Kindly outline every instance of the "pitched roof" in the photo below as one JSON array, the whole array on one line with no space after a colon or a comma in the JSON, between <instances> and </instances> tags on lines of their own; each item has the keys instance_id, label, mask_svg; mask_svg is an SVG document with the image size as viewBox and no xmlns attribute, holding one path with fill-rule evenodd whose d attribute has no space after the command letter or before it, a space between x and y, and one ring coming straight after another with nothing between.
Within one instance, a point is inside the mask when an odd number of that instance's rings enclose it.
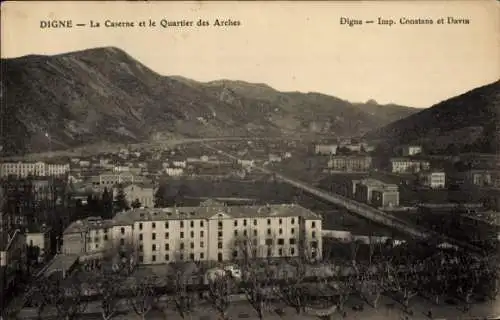
<instances>
[{"instance_id":1,"label":"pitched roof","mask_svg":"<svg viewBox=\"0 0 500 320\"><path fill-rule=\"evenodd\" d=\"M184 220L191 219L210 219L221 213L223 218L233 218L282 217L302 217L306 219L321 219L321 216L299 205L293 204L280 204L278 205L256 206L217 206L195 207L182 207L135 209L118 213L113 219L116 225L128 225L138 221Z\"/></svg>"}]
</instances>

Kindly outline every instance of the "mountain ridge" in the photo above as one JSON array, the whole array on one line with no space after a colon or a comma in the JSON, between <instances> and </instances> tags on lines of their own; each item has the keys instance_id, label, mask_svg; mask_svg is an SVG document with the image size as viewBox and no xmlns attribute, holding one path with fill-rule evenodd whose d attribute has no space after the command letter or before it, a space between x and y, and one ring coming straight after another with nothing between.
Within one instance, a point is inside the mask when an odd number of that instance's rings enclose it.
<instances>
[{"instance_id":1,"label":"mountain ridge","mask_svg":"<svg viewBox=\"0 0 500 320\"><path fill-rule=\"evenodd\" d=\"M254 84L237 80L215 80L204 83L178 76L164 76L147 67L122 50L114 47L101 47L47 56L43 55L31 55L1 60L2 79L1 83L2 101L2 143L4 156L76 147L105 140L111 142L138 142L147 141L159 136L204 137L233 136L281 136L293 134L311 134L350 135L366 132L419 110L401 107L401 113L394 114L383 107L374 112L363 111L363 104L354 104L342 99L318 93L281 92L265 84Z\"/></svg>"},{"instance_id":2,"label":"mountain ridge","mask_svg":"<svg viewBox=\"0 0 500 320\"><path fill-rule=\"evenodd\" d=\"M498 147L500 139L500 80L475 88L456 96L440 102L419 112L369 132L365 137L376 140L381 140L392 146L411 143L427 144L430 149L436 150L453 149L457 152L473 152L496 153L500 151Z\"/></svg>"}]
</instances>

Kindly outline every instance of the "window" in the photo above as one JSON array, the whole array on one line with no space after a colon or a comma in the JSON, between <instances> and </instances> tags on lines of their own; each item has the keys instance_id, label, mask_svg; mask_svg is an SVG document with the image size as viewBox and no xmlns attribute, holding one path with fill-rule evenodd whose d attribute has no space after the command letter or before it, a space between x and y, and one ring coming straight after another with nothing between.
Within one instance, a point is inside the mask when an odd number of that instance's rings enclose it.
<instances>
[{"instance_id":1,"label":"window","mask_svg":"<svg viewBox=\"0 0 500 320\"><path fill-rule=\"evenodd\" d=\"M183 239L184 237L184 232L180 232L180 238Z\"/></svg>"},{"instance_id":2,"label":"window","mask_svg":"<svg viewBox=\"0 0 500 320\"><path fill-rule=\"evenodd\" d=\"M279 232L280 236L283 232L283 231L280 227Z\"/></svg>"},{"instance_id":3,"label":"window","mask_svg":"<svg viewBox=\"0 0 500 320\"><path fill-rule=\"evenodd\" d=\"M179 260L182 261L184 260L184 255L182 254L179 255Z\"/></svg>"},{"instance_id":4,"label":"window","mask_svg":"<svg viewBox=\"0 0 500 320\"><path fill-rule=\"evenodd\" d=\"M247 221L245 218L243 221L243 225L246 226L247 226Z\"/></svg>"},{"instance_id":5,"label":"window","mask_svg":"<svg viewBox=\"0 0 500 320\"><path fill-rule=\"evenodd\" d=\"M200 227L204 227L204 222L202 221L200 221Z\"/></svg>"},{"instance_id":6,"label":"window","mask_svg":"<svg viewBox=\"0 0 500 320\"><path fill-rule=\"evenodd\" d=\"M318 247L318 242L314 241L311 242L311 247L315 249L319 248Z\"/></svg>"},{"instance_id":7,"label":"window","mask_svg":"<svg viewBox=\"0 0 500 320\"><path fill-rule=\"evenodd\" d=\"M295 220L293 217L291 220L291 224L295 224Z\"/></svg>"},{"instance_id":8,"label":"window","mask_svg":"<svg viewBox=\"0 0 500 320\"><path fill-rule=\"evenodd\" d=\"M141 223L139 223L139 230L142 230L143 228L143 224Z\"/></svg>"},{"instance_id":9,"label":"window","mask_svg":"<svg viewBox=\"0 0 500 320\"><path fill-rule=\"evenodd\" d=\"M270 248L268 248L267 252L267 256L272 256L272 249Z\"/></svg>"},{"instance_id":10,"label":"window","mask_svg":"<svg viewBox=\"0 0 500 320\"><path fill-rule=\"evenodd\" d=\"M294 234L295 233L295 229L293 228L291 228L291 234Z\"/></svg>"},{"instance_id":11,"label":"window","mask_svg":"<svg viewBox=\"0 0 500 320\"><path fill-rule=\"evenodd\" d=\"M106 228L104 228L103 232L106 233L108 232L108 229Z\"/></svg>"},{"instance_id":12,"label":"window","mask_svg":"<svg viewBox=\"0 0 500 320\"><path fill-rule=\"evenodd\" d=\"M271 219L267 219L267 224L270 225L271 225Z\"/></svg>"},{"instance_id":13,"label":"window","mask_svg":"<svg viewBox=\"0 0 500 320\"><path fill-rule=\"evenodd\" d=\"M257 231L258 230L254 229L254 236L257 236Z\"/></svg>"},{"instance_id":14,"label":"window","mask_svg":"<svg viewBox=\"0 0 500 320\"><path fill-rule=\"evenodd\" d=\"M236 219L234 222L234 226L238 226L238 222Z\"/></svg>"},{"instance_id":15,"label":"window","mask_svg":"<svg viewBox=\"0 0 500 320\"><path fill-rule=\"evenodd\" d=\"M104 235L104 240L107 241L108 239L108 235Z\"/></svg>"},{"instance_id":16,"label":"window","mask_svg":"<svg viewBox=\"0 0 500 320\"><path fill-rule=\"evenodd\" d=\"M296 243L296 239L294 238L290 238L289 241L290 245L295 245Z\"/></svg>"},{"instance_id":17,"label":"window","mask_svg":"<svg viewBox=\"0 0 500 320\"><path fill-rule=\"evenodd\" d=\"M218 249L222 249L223 245L222 242L218 242Z\"/></svg>"},{"instance_id":18,"label":"window","mask_svg":"<svg viewBox=\"0 0 500 320\"><path fill-rule=\"evenodd\" d=\"M190 227L193 228L194 226L194 221L190 221Z\"/></svg>"},{"instance_id":19,"label":"window","mask_svg":"<svg viewBox=\"0 0 500 320\"><path fill-rule=\"evenodd\" d=\"M183 250L184 250L184 243L180 243L180 249Z\"/></svg>"},{"instance_id":20,"label":"window","mask_svg":"<svg viewBox=\"0 0 500 320\"><path fill-rule=\"evenodd\" d=\"M122 235L125 234L125 228L122 227L121 229L121 233Z\"/></svg>"},{"instance_id":21,"label":"window","mask_svg":"<svg viewBox=\"0 0 500 320\"><path fill-rule=\"evenodd\" d=\"M292 256L293 255L295 254L295 248L291 248L290 251Z\"/></svg>"},{"instance_id":22,"label":"window","mask_svg":"<svg viewBox=\"0 0 500 320\"><path fill-rule=\"evenodd\" d=\"M254 226L258 225L257 224L257 220L255 218L254 222Z\"/></svg>"},{"instance_id":23,"label":"window","mask_svg":"<svg viewBox=\"0 0 500 320\"><path fill-rule=\"evenodd\" d=\"M271 246L273 244L273 240L271 239L266 239L265 244L269 246Z\"/></svg>"},{"instance_id":24,"label":"window","mask_svg":"<svg viewBox=\"0 0 500 320\"><path fill-rule=\"evenodd\" d=\"M100 239L97 237L95 237L94 240L94 242L99 242Z\"/></svg>"},{"instance_id":25,"label":"window","mask_svg":"<svg viewBox=\"0 0 500 320\"><path fill-rule=\"evenodd\" d=\"M141 256L139 256L139 262L142 263L144 262L144 258L141 254Z\"/></svg>"},{"instance_id":26,"label":"window","mask_svg":"<svg viewBox=\"0 0 500 320\"><path fill-rule=\"evenodd\" d=\"M167 231L165 234L165 239L169 239L169 234Z\"/></svg>"},{"instance_id":27,"label":"window","mask_svg":"<svg viewBox=\"0 0 500 320\"><path fill-rule=\"evenodd\" d=\"M202 240L200 243L200 247L203 248L204 248L204 243Z\"/></svg>"},{"instance_id":28,"label":"window","mask_svg":"<svg viewBox=\"0 0 500 320\"><path fill-rule=\"evenodd\" d=\"M285 239L282 238L278 239L278 245L284 245L284 240Z\"/></svg>"},{"instance_id":29,"label":"window","mask_svg":"<svg viewBox=\"0 0 500 320\"><path fill-rule=\"evenodd\" d=\"M247 236L247 230L244 230L243 232L244 236Z\"/></svg>"},{"instance_id":30,"label":"window","mask_svg":"<svg viewBox=\"0 0 500 320\"><path fill-rule=\"evenodd\" d=\"M267 229L267 234L270 235L272 234L270 233L272 233L270 228Z\"/></svg>"},{"instance_id":31,"label":"window","mask_svg":"<svg viewBox=\"0 0 500 320\"><path fill-rule=\"evenodd\" d=\"M192 260L196 259L194 257L194 255L192 252L190 255L190 259Z\"/></svg>"},{"instance_id":32,"label":"window","mask_svg":"<svg viewBox=\"0 0 500 320\"><path fill-rule=\"evenodd\" d=\"M120 245L125 245L125 241L122 237L122 239L120 239Z\"/></svg>"},{"instance_id":33,"label":"window","mask_svg":"<svg viewBox=\"0 0 500 320\"><path fill-rule=\"evenodd\" d=\"M143 245L141 245L143 244L139 245L139 252L143 252Z\"/></svg>"},{"instance_id":34,"label":"window","mask_svg":"<svg viewBox=\"0 0 500 320\"><path fill-rule=\"evenodd\" d=\"M156 244L152 244L152 251L156 251Z\"/></svg>"},{"instance_id":35,"label":"window","mask_svg":"<svg viewBox=\"0 0 500 320\"><path fill-rule=\"evenodd\" d=\"M152 224L152 228L155 229L156 228L156 224L154 221Z\"/></svg>"},{"instance_id":36,"label":"window","mask_svg":"<svg viewBox=\"0 0 500 320\"><path fill-rule=\"evenodd\" d=\"M311 227L314 228L316 227L316 225L315 221L312 221L311 223Z\"/></svg>"},{"instance_id":37,"label":"window","mask_svg":"<svg viewBox=\"0 0 500 320\"><path fill-rule=\"evenodd\" d=\"M194 231L191 231L190 234L191 238L194 238Z\"/></svg>"},{"instance_id":38,"label":"window","mask_svg":"<svg viewBox=\"0 0 500 320\"><path fill-rule=\"evenodd\" d=\"M204 259L204 253L200 253L200 259Z\"/></svg>"},{"instance_id":39,"label":"window","mask_svg":"<svg viewBox=\"0 0 500 320\"><path fill-rule=\"evenodd\" d=\"M152 260L153 262L156 261L156 255L152 255Z\"/></svg>"},{"instance_id":40,"label":"window","mask_svg":"<svg viewBox=\"0 0 500 320\"><path fill-rule=\"evenodd\" d=\"M312 238L316 238L316 233L314 230L312 233Z\"/></svg>"},{"instance_id":41,"label":"window","mask_svg":"<svg viewBox=\"0 0 500 320\"><path fill-rule=\"evenodd\" d=\"M194 250L194 242L191 242L190 246L192 250L193 248Z\"/></svg>"},{"instance_id":42,"label":"window","mask_svg":"<svg viewBox=\"0 0 500 320\"><path fill-rule=\"evenodd\" d=\"M218 227L219 229L223 227L223 222L222 221L218 221Z\"/></svg>"},{"instance_id":43,"label":"window","mask_svg":"<svg viewBox=\"0 0 500 320\"><path fill-rule=\"evenodd\" d=\"M221 231L218 232L218 237L223 237L223 232Z\"/></svg>"},{"instance_id":44,"label":"window","mask_svg":"<svg viewBox=\"0 0 500 320\"><path fill-rule=\"evenodd\" d=\"M165 251L169 251L169 244L165 244Z\"/></svg>"},{"instance_id":45,"label":"window","mask_svg":"<svg viewBox=\"0 0 500 320\"><path fill-rule=\"evenodd\" d=\"M280 248L279 251L279 255L282 256L283 254L283 249Z\"/></svg>"},{"instance_id":46,"label":"window","mask_svg":"<svg viewBox=\"0 0 500 320\"><path fill-rule=\"evenodd\" d=\"M200 231L200 237L203 238L204 236L204 231L202 231L204 230Z\"/></svg>"},{"instance_id":47,"label":"window","mask_svg":"<svg viewBox=\"0 0 500 320\"><path fill-rule=\"evenodd\" d=\"M182 221L180 221L180 228L184 228L184 222Z\"/></svg>"},{"instance_id":48,"label":"window","mask_svg":"<svg viewBox=\"0 0 500 320\"><path fill-rule=\"evenodd\" d=\"M99 248L99 244L96 244L95 247L97 250Z\"/></svg>"},{"instance_id":49,"label":"window","mask_svg":"<svg viewBox=\"0 0 500 320\"><path fill-rule=\"evenodd\" d=\"M279 222L280 226L282 223L282 219L280 217Z\"/></svg>"},{"instance_id":50,"label":"window","mask_svg":"<svg viewBox=\"0 0 500 320\"><path fill-rule=\"evenodd\" d=\"M143 239L143 234L139 234L139 240L142 241Z\"/></svg>"},{"instance_id":51,"label":"window","mask_svg":"<svg viewBox=\"0 0 500 320\"><path fill-rule=\"evenodd\" d=\"M234 230L234 236L238 236L238 230Z\"/></svg>"},{"instance_id":52,"label":"window","mask_svg":"<svg viewBox=\"0 0 500 320\"><path fill-rule=\"evenodd\" d=\"M169 254L165 254L165 261L169 261Z\"/></svg>"},{"instance_id":53,"label":"window","mask_svg":"<svg viewBox=\"0 0 500 320\"><path fill-rule=\"evenodd\" d=\"M156 240L156 233L152 233L152 240Z\"/></svg>"},{"instance_id":54,"label":"window","mask_svg":"<svg viewBox=\"0 0 500 320\"><path fill-rule=\"evenodd\" d=\"M169 221L165 222L165 229L168 229L169 227L169 222L167 222Z\"/></svg>"}]
</instances>

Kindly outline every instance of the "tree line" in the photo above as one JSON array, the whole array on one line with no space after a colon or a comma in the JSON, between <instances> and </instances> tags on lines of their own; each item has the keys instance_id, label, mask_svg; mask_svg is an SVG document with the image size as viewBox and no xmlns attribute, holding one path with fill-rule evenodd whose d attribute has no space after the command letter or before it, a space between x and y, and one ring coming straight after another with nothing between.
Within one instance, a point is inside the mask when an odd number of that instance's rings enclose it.
<instances>
[{"instance_id":1,"label":"tree line","mask_svg":"<svg viewBox=\"0 0 500 320\"><path fill-rule=\"evenodd\" d=\"M477 258L460 251L431 249L426 244L412 244L400 247L381 245L372 245L368 259L357 258L359 246L353 242L351 260L338 260L333 257L326 257L320 262L313 261L306 255L278 260L252 258L251 251L232 261L241 271L241 277L235 277L229 272L220 272L208 279L203 277L208 267L190 262L175 262L168 265L170 271L166 275L142 274L135 264L134 247L124 250L111 250L102 260L97 269L89 271L82 267L66 278L37 279L29 296L30 305L36 310L40 318L51 307L59 319L75 319L93 302L104 320L111 319L122 311L132 311L144 319L152 309L176 311L184 318L196 310L196 306L202 303L209 304L221 319L229 319L228 313L232 294L242 294L261 320L270 312L283 313L285 307L290 307L298 314L306 313L329 319L335 316L344 317L354 310L347 310L347 302L355 296L362 297L364 302L355 308L378 308L381 296L388 296L399 303L404 313L410 317L414 314L412 302L416 296L425 297L438 307L447 299L453 299L466 313L477 301L494 300L498 297L498 280L499 264L496 256ZM433 317L430 309L429 318Z\"/></svg>"}]
</instances>

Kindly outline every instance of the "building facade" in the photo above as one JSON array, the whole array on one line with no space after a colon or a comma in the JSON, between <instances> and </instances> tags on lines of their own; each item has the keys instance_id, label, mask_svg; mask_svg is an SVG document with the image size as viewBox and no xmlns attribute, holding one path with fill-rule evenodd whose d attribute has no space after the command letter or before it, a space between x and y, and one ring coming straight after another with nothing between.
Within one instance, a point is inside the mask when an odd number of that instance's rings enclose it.
<instances>
[{"instance_id":1,"label":"building facade","mask_svg":"<svg viewBox=\"0 0 500 320\"><path fill-rule=\"evenodd\" d=\"M0 164L0 176L3 177L14 176L23 178L29 176L37 176L41 177L50 176L62 176L66 174L70 171L70 167L69 163L65 164L53 164L42 162L6 162Z\"/></svg>"},{"instance_id":2,"label":"building facade","mask_svg":"<svg viewBox=\"0 0 500 320\"><path fill-rule=\"evenodd\" d=\"M100 229L96 223L89 229L89 221L80 221L79 225L67 229L64 233L64 251L70 253L93 254L105 248L132 243L138 254L138 262L142 264L161 264L179 261L228 261L242 258L246 256L273 258L306 255L312 259L320 259L322 255L322 240L321 235L322 221L321 217L298 205L245 206L217 206L136 209L118 213L111 222L102 222ZM97 236L107 234L106 238Z\"/></svg>"},{"instance_id":3,"label":"building facade","mask_svg":"<svg viewBox=\"0 0 500 320\"><path fill-rule=\"evenodd\" d=\"M445 187L446 183L446 176L445 172L429 171L431 172L422 172L420 175L419 180L421 185L434 189L440 189Z\"/></svg>"},{"instance_id":4,"label":"building facade","mask_svg":"<svg viewBox=\"0 0 500 320\"><path fill-rule=\"evenodd\" d=\"M338 145L336 144L330 144L328 145L322 144L318 145L315 145L315 154L326 155L335 155L337 151Z\"/></svg>"},{"instance_id":5,"label":"building facade","mask_svg":"<svg viewBox=\"0 0 500 320\"><path fill-rule=\"evenodd\" d=\"M359 181L355 184L355 188L354 195L355 199L361 202L371 204L377 207L394 207L399 206L399 195L398 186L394 184L388 184L378 180L372 179L364 179Z\"/></svg>"},{"instance_id":6,"label":"building facade","mask_svg":"<svg viewBox=\"0 0 500 320\"><path fill-rule=\"evenodd\" d=\"M424 160L408 158L390 158L391 166L391 171L394 173L417 173L421 171L426 171L430 169L430 163L428 160Z\"/></svg>"},{"instance_id":7,"label":"building facade","mask_svg":"<svg viewBox=\"0 0 500 320\"><path fill-rule=\"evenodd\" d=\"M412 156L417 155L422 153L422 147L417 145L409 145L407 146L403 146L402 151L402 155L406 157L408 156Z\"/></svg>"},{"instance_id":8,"label":"building facade","mask_svg":"<svg viewBox=\"0 0 500 320\"><path fill-rule=\"evenodd\" d=\"M119 184L133 183L142 182L143 178L127 172L123 172L121 173L105 173L95 176L91 176L90 181L94 188L99 188L103 189L106 187L110 189Z\"/></svg>"},{"instance_id":9,"label":"building facade","mask_svg":"<svg viewBox=\"0 0 500 320\"><path fill-rule=\"evenodd\" d=\"M152 208L154 207L154 200L155 188L151 185L147 185L143 183L135 183L133 184L127 184L123 187L127 202L129 206L135 201L137 200L141 203L141 207ZM114 197L116 197L118 189L114 187Z\"/></svg>"},{"instance_id":10,"label":"building facade","mask_svg":"<svg viewBox=\"0 0 500 320\"><path fill-rule=\"evenodd\" d=\"M368 156L332 156L328 162L328 169L333 171L352 172L365 172L369 171L372 165L372 158Z\"/></svg>"}]
</instances>

